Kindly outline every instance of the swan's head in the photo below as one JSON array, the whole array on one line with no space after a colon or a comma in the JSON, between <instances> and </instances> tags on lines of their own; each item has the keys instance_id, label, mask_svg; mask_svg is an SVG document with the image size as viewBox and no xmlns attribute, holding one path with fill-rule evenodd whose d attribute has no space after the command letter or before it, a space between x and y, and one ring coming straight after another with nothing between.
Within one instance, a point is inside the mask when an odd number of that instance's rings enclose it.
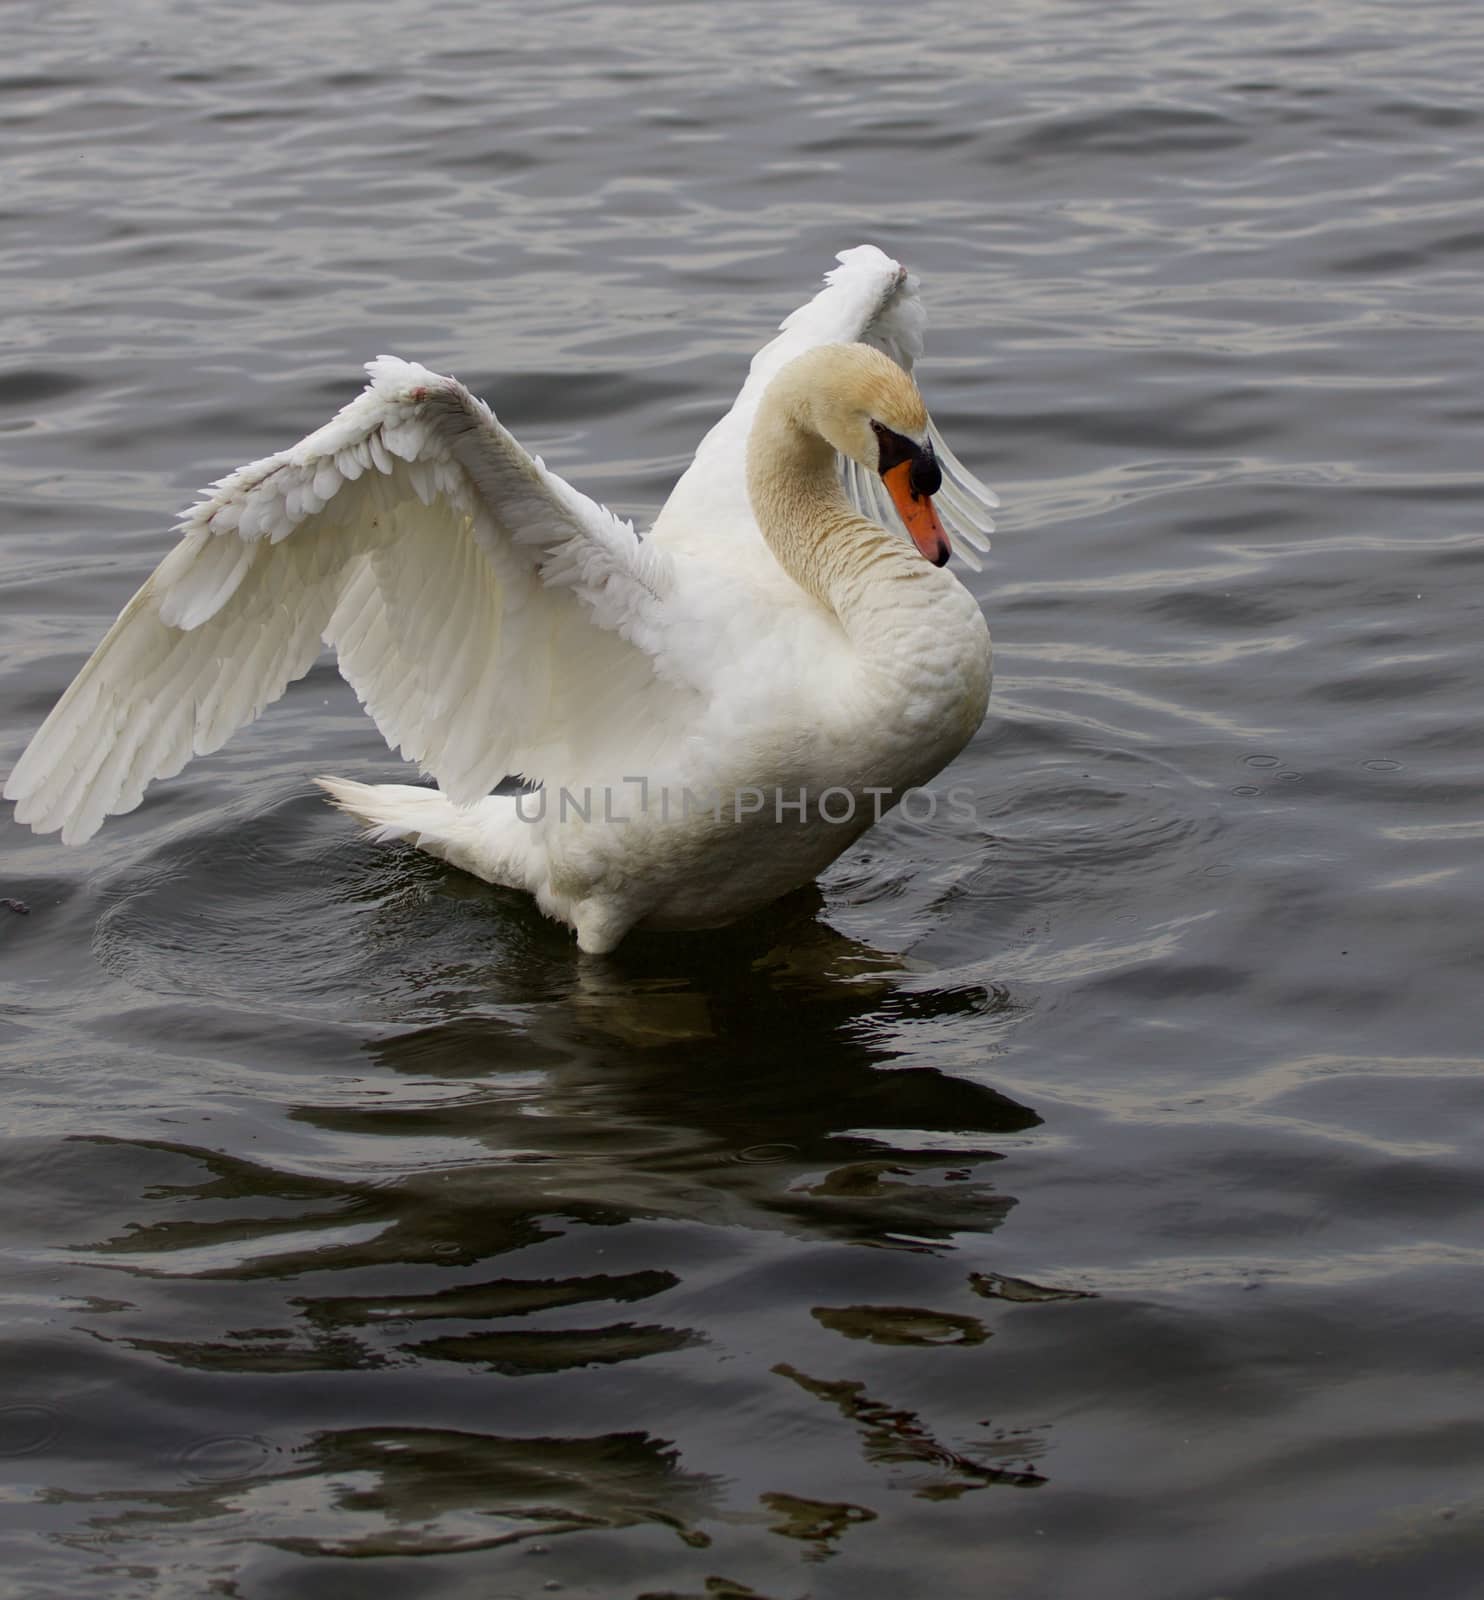
<instances>
[{"instance_id":1,"label":"swan's head","mask_svg":"<svg viewBox=\"0 0 1484 1600\"><path fill-rule=\"evenodd\" d=\"M947 563L952 548L930 499L941 487L942 475L928 435L928 412L913 378L887 355L861 343L818 346L785 369L799 383L795 392L804 403L806 422L836 450L866 469L878 473L920 553L936 567Z\"/></svg>"}]
</instances>

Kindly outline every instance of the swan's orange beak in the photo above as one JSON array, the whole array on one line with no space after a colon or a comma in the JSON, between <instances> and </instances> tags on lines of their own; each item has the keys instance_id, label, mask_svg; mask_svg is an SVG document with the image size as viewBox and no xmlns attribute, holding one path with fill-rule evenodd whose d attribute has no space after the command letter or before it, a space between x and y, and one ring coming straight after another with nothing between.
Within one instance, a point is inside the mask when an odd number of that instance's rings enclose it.
<instances>
[{"instance_id":1,"label":"swan's orange beak","mask_svg":"<svg viewBox=\"0 0 1484 1600\"><path fill-rule=\"evenodd\" d=\"M919 483L923 475L919 462L909 459L891 467L881 474L895 506L920 553L933 565L940 567L946 564L951 554L950 542L933 506L930 493L920 493L913 487L914 467ZM934 462L932 476L942 482Z\"/></svg>"}]
</instances>

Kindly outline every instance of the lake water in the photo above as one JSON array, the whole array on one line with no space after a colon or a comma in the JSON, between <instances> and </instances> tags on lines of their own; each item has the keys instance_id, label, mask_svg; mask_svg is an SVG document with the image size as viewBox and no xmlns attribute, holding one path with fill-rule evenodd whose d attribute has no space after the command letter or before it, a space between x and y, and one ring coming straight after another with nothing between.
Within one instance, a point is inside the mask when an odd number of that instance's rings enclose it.
<instances>
[{"instance_id":1,"label":"lake water","mask_svg":"<svg viewBox=\"0 0 1484 1600\"><path fill-rule=\"evenodd\" d=\"M1478 1594L1484 1563L1484 1061L1479 1023L1484 254L1484 11L1472 3L844 5L189 4L10 5L1 85L0 764L8 764L167 543L172 515L205 482L314 428L357 389L360 363L385 349L460 375L555 466L626 514L648 519L761 342L845 246L874 240L921 272L933 326L920 378L944 434L1005 500L992 562L975 577L998 654L990 717L945 780L971 789L978 821L887 819L798 902L728 934L636 942L594 963L523 902L400 851L369 848L308 787L316 771L396 779L402 770L326 661L261 722L75 852L4 821L0 919L1 1588L19 1597L526 1597L869 1600L1445 1600Z\"/></svg>"}]
</instances>

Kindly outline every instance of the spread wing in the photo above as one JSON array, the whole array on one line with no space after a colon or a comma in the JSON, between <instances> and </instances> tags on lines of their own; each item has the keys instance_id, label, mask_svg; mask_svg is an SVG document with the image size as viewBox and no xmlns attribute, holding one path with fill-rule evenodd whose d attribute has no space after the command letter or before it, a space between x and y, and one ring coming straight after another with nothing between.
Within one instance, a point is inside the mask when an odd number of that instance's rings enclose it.
<instances>
[{"instance_id":1,"label":"spread wing","mask_svg":"<svg viewBox=\"0 0 1484 1600\"><path fill-rule=\"evenodd\" d=\"M881 350L909 372L922 353L927 318L916 277L874 245L862 245L838 254L839 266L826 274L825 287L782 321L780 333L754 356L746 381L729 413L703 439L692 465L678 483L654 528L657 540L679 543L691 529L705 526L711 506L747 503L745 468L746 443L761 396L782 366L821 343L864 342ZM987 552L998 496L963 466L932 423L929 432L944 480L933 501L957 554L976 571L981 565L976 552ZM859 511L888 527L901 527L900 520L878 476L844 460L840 463L846 489Z\"/></svg>"},{"instance_id":2,"label":"spread wing","mask_svg":"<svg viewBox=\"0 0 1484 1600\"><path fill-rule=\"evenodd\" d=\"M20 821L80 844L110 815L137 807L148 784L221 745L308 671L325 643L389 743L416 762L459 804L477 800L509 773L565 781L603 749L640 739L666 697L691 695L665 648L672 562L530 455L462 384L384 356L368 366L371 384L327 425L292 447L220 479L182 518L180 542L135 595L24 752L4 788Z\"/></svg>"}]
</instances>

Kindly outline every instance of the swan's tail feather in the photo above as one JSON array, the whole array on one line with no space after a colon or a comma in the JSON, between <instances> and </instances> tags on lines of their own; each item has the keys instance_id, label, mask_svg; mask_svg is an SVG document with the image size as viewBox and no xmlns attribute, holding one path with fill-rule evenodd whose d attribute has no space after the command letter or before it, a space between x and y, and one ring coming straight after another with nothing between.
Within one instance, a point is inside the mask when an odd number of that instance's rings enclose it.
<instances>
[{"instance_id":1,"label":"swan's tail feather","mask_svg":"<svg viewBox=\"0 0 1484 1600\"><path fill-rule=\"evenodd\" d=\"M322 776L314 780L335 806L365 826L373 843L403 841L486 880L531 891L533 828L521 825L512 799L493 796L469 806L457 806L439 789L399 784L370 785L342 778Z\"/></svg>"},{"instance_id":2,"label":"swan's tail feather","mask_svg":"<svg viewBox=\"0 0 1484 1600\"><path fill-rule=\"evenodd\" d=\"M456 810L442 793L434 789L404 785L370 785L346 779L322 776L314 780L336 807L364 825L377 843L410 838L414 843L425 830L437 834L439 821L453 816Z\"/></svg>"}]
</instances>

